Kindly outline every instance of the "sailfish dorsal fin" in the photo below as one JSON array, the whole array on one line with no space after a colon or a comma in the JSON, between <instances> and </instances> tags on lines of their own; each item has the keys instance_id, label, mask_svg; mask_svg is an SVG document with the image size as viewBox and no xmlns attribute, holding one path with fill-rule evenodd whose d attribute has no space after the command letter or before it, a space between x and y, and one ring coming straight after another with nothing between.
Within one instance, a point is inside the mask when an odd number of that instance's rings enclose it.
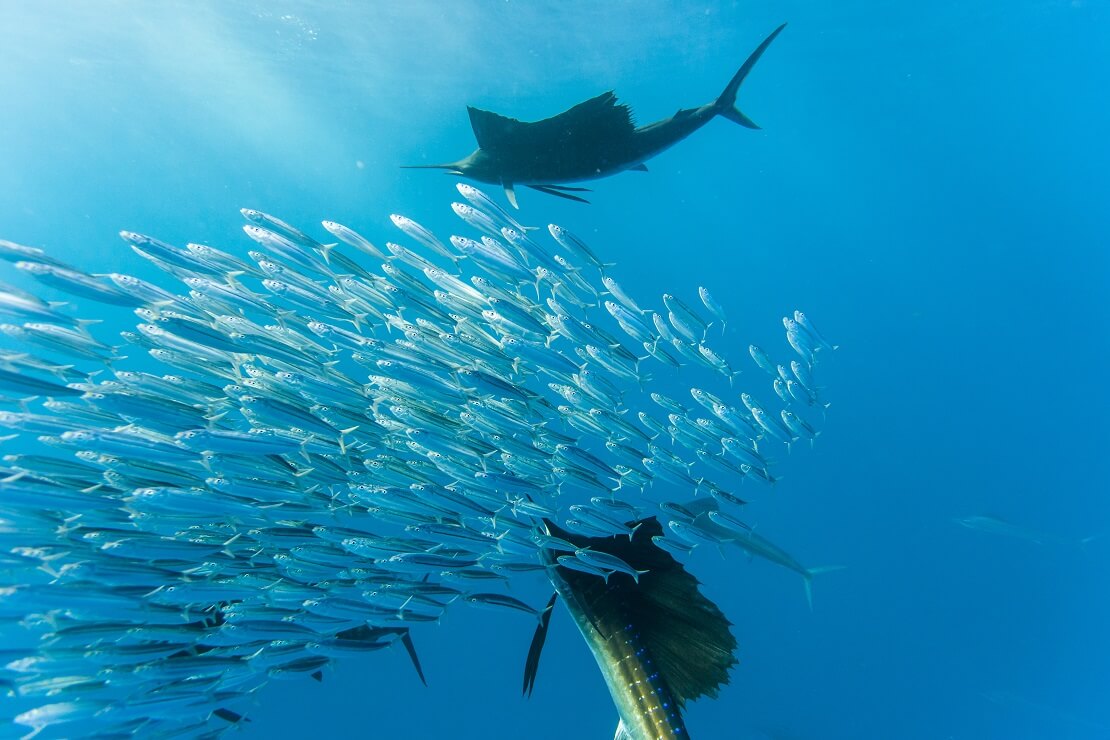
<instances>
[{"instance_id":1,"label":"sailfish dorsal fin","mask_svg":"<svg viewBox=\"0 0 1110 740\"><path fill-rule=\"evenodd\" d=\"M655 557L659 561L650 573L654 578L641 577L642 588L638 589L636 613L642 615L638 622L641 636L677 700L682 703L707 695L715 698L721 685L728 683L728 669L737 662L734 654L737 643L729 629L730 623L716 605L699 591L699 581L668 554L656 548ZM634 567L651 568L650 564L642 561Z\"/></svg>"},{"instance_id":2,"label":"sailfish dorsal fin","mask_svg":"<svg viewBox=\"0 0 1110 740\"><path fill-rule=\"evenodd\" d=\"M469 106L468 111L472 127L478 146L488 151L494 151L516 138L527 124L515 119L489 111Z\"/></svg>"},{"instance_id":3,"label":"sailfish dorsal fin","mask_svg":"<svg viewBox=\"0 0 1110 740\"><path fill-rule=\"evenodd\" d=\"M526 122L474 107L467 107L478 146L492 154L529 154L569 150L586 146L591 142L610 142L632 134L635 129L630 109L617 101L616 95L610 91L582 102L554 116L534 122Z\"/></svg>"},{"instance_id":4,"label":"sailfish dorsal fin","mask_svg":"<svg viewBox=\"0 0 1110 740\"><path fill-rule=\"evenodd\" d=\"M590 132L595 135L608 136L612 135L629 134L635 129L631 111L627 105L619 103L614 91L608 91L576 105L561 113L537 123L537 125L546 125L569 132Z\"/></svg>"},{"instance_id":5,"label":"sailfish dorsal fin","mask_svg":"<svg viewBox=\"0 0 1110 740\"><path fill-rule=\"evenodd\" d=\"M582 547L615 555L637 570L648 571L636 581L622 575L605 579L561 568L560 575L573 590L600 632L606 624L633 625L659 672L664 678L675 699L682 704L702 696L716 697L721 686L728 683L728 671L735 662L736 641L730 630L730 623L718 607L699 590L699 581L668 553L655 545L650 537L664 533L658 521L653 517L641 521L631 541L624 537L587 538L575 535L548 524L552 533ZM619 635L605 635L609 639L624 639Z\"/></svg>"}]
</instances>

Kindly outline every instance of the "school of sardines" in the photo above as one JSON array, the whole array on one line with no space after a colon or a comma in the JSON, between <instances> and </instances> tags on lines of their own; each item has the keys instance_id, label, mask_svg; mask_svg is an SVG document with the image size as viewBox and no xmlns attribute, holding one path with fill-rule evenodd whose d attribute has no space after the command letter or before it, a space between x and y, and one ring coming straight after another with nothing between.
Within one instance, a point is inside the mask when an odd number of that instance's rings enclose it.
<instances>
[{"instance_id":1,"label":"school of sardines","mask_svg":"<svg viewBox=\"0 0 1110 740\"><path fill-rule=\"evenodd\" d=\"M613 556L600 558L550 534L545 521L587 536L631 536L631 522L655 514L668 524L655 544L675 554L744 530L740 481L774 484L768 448L814 438L826 404L813 377L816 355L833 348L801 311L784 320L792 360L779 366L754 345L749 348L773 406L732 388L739 371L712 343L726 322L723 309L704 288L689 303L667 294L658 310L644 309L607 274L609 266L570 231L551 224L548 234L523 226L480 191L462 183L454 212L478 233L442 241L408 217L391 217L410 245L387 243L385 252L344 225L322 222L337 242L328 245L265 213L244 209L249 259L197 243L181 248L132 232L120 234L134 250L180 284L174 290L124 274L92 275L30 247L0 241L0 257L50 289L139 317L121 343L98 336L98 322L73 317L66 306L13 287L0 286L0 397L4 452L0 467L0 718L33 733L217 735L243 722L246 700L272 678L315 676L330 660L402 643L420 672L409 631L457 603L538 613L504 588L518 574L544 571L540 550L559 551L558 564L606 577L626 568ZM653 391L652 374L705 378L682 401ZM694 502L715 503L705 527Z\"/></svg>"}]
</instances>

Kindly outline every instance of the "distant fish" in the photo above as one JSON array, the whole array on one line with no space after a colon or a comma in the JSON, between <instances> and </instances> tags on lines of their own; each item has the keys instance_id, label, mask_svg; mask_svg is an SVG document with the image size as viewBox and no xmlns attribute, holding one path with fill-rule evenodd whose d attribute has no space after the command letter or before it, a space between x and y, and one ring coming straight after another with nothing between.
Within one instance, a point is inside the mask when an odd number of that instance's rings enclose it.
<instances>
[{"instance_id":1,"label":"distant fish","mask_svg":"<svg viewBox=\"0 0 1110 740\"><path fill-rule=\"evenodd\" d=\"M972 530L1005 536L1024 540L1038 544L1047 544L1077 546L1082 546L1098 538L1101 535L1094 535L1082 538L1074 538L1062 536L1011 523L996 517L979 515L960 518L955 518L955 522Z\"/></svg>"},{"instance_id":2,"label":"distant fish","mask_svg":"<svg viewBox=\"0 0 1110 740\"><path fill-rule=\"evenodd\" d=\"M626 171L648 171L645 162L685 138L717 116L721 116L748 128L760 128L734 105L739 87L771 43L785 27L785 23L770 33L742 65L716 100L698 108L682 109L669 118L639 127L634 126L629 106L619 103L611 90L552 117L534 122L525 122L473 107L468 108L471 123L479 148L466 158L446 164L407 166L411 168L443 169L451 174L501 186L513 207L518 207L514 187L519 184L555 196L584 203L588 201L576 194L587 190L562 184L602 178Z\"/></svg>"},{"instance_id":3,"label":"distant fish","mask_svg":"<svg viewBox=\"0 0 1110 740\"><path fill-rule=\"evenodd\" d=\"M983 698L1006 709L1008 713L1018 710L1023 714L1034 718L1045 726L1055 728L1050 736L1074 736L1070 733L1057 734L1061 726L1084 731L1082 737L1087 737L1087 732L1092 732L1091 737L1110 737L1110 725L1099 723L1049 704L1031 700L1009 691L1001 690L991 690L980 693Z\"/></svg>"}]
</instances>

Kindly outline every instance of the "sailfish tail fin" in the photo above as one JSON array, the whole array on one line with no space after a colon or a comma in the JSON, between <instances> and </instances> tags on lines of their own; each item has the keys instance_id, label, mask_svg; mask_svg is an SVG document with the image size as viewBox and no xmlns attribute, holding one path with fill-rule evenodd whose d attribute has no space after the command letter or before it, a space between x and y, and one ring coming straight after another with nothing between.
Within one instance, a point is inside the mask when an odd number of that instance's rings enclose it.
<instances>
[{"instance_id":1,"label":"sailfish tail fin","mask_svg":"<svg viewBox=\"0 0 1110 740\"><path fill-rule=\"evenodd\" d=\"M736 107L736 97L740 86L753 67L771 43L785 27L785 23L777 28L755 49L730 81L715 103L717 114L748 128L758 129L761 128Z\"/></svg>"}]
</instances>

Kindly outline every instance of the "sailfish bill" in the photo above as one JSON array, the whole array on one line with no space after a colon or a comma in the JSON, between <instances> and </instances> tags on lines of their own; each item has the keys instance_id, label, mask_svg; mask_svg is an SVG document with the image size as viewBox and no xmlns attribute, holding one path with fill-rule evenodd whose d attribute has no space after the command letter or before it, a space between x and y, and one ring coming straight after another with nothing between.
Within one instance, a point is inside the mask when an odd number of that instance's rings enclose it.
<instances>
[{"instance_id":1,"label":"sailfish bill","mask_svg":"<svg viewBox=\"0 0 1110 740\"><path fill-rule=\"evenodd\" d=\"M445 170L444 174L456 176L462 176L466 175L463 171L459 170L455 164L433 164L431 165L404 165L400 168L407 169L434 169Z\"/></svg>"},{"instance_id":2,"label":"sailfish bill","mask_svg":"<svg viewBox=\"0 0 1110 740\"><path fill-rule=\"evenodd\" d=\"M588 200L568 194L560 184L603 178L625 171L647 171L645 162L685 138L719 115L747 128L758 129L758 125L735 106L738 90L764 52L784 28L783 24L770 33L750 55L715 100L699 107L679 110L672 116L643 126L635 127L630 109L610 91L580 103L552 117L538 121L526 122L474 107L468 107L469 118L479 148L465 158L452 163L406 166L412 168L445 170L450 174L501 186L509 202L518 208L514 185L524 185L547 194L583 203Z\"/></svg>"},{"instance_id":3,"label":"sailfish bill","mask_svg":"<svg viewBox=\"0 0 1110 740\"><path fill-rule=\"evenodd\" d=\"M728 682L728 671L735 663L736 640L729 630L731 624L716 605L699 592L697 579L667 552L656 546L651 538L664 532L657 519L653 517L629 524L636 527L632 536L586 537L573 534L547 522L549 533L588 551L615 556L642 573L638 579L618 571L606 579L559 565L552 550L543 552L553 584L595 657L620 715L617 737L626 740L668 740L688 737L681 711L687 702L702 696L716 697L720 687ZM525 694L531 693L548 624L538 627L525 665Z\"/></svg>"}]
</instances>

